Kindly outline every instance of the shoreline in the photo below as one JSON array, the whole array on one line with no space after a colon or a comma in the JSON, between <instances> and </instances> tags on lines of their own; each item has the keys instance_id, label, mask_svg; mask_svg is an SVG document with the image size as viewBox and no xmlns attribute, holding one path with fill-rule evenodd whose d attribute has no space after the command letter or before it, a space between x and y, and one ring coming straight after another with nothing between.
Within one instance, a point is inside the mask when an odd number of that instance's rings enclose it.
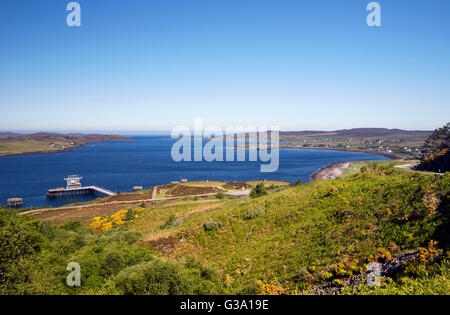
<instances>
[{"instance_id":1,"label":"shoreline","mask_svg":"<svg viewBox=\"0 0 450 315\"><path fill-rule=\"evenodd\" d=\"M54 154L63 153L67 152L71 152L75 149L85 146L87 144L84 144L76 146L70 148L57 150L45 151L40 151L26 152L22 153L8 154L0 155L0 158L3 157L19 156L30 155L35 155Z\"/></svg>"},{"instance_id":2,"label":"shoreline","mask_svg":"<svg viewBox=\"0 0 450 315\"><path fill-rule=\"evenodd\" d=\"M320 169L311 175L310 177L312 181L327 180L331 180L335 179L342 174L341 168L342 169L350 167L351 163L359 161L346 161L342 162L335 162L328 165ZM314 148L292 147L284 147L287 149L312 150L320 150L339 151L350 152L371 154L380 155L388 158L391 160L404 160L404 158L398 155L390 153L386 153L377 151L367 150L359 149L361 150L353 150L333 148Z\"/></svg>"},{"instance_id":3,"label":"shoreline","mask_svg":"<svg viewBox=\"0 0 450 315\"><path fill-rule=\"evenodd\" d=\"M132 140L134 139L130 138L129 139L107 140L101 140L93 142L88 142L71 146L72 147L62 149L43 151L36 151L19 153L7 154L3 154L3 156L0 152L0 158L5 157L17 156L34 155L56 154L61 153L73 152L76 148L81 148L89 144L97 144L107 142L113 142L130 141L134 141Z\"/></svg>"},{"instance_id":4,"label":"shoreline","mask_svg":"<svg viewBox=\"0 0 450 315\"><path fill-rule=\"evenodd\" d=\"M339 175L343 174L342 173L341 169L347 168L350 167L350 166L352 162L335 162L327 166L322 168L310 176L313 181L326 180L331 180L336 179Z\"/></svg>"}]
</instances>

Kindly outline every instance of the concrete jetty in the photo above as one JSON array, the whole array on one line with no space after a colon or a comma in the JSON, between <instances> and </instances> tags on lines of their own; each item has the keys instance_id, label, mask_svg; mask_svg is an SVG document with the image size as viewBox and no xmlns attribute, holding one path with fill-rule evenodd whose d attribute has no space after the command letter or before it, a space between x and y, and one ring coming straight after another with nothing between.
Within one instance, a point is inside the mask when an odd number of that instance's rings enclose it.
<instances>
[{"instance_id":1,"label":"concrete jetty","mask_svg":"<svg viewBox=\"0 0 450 315\"><path fill-rule=\"evenodd\" d=\"M82 177L75 175L71 175L64 179L67 181L67 187L61 187L53 189L48 189L46 195L50 198L54 198L62 196L71 196L87 194L92 194L104 196L113 196L117 194L107 189L96 186L82 186L81 181Z\"/></svg>"}]
</instances>

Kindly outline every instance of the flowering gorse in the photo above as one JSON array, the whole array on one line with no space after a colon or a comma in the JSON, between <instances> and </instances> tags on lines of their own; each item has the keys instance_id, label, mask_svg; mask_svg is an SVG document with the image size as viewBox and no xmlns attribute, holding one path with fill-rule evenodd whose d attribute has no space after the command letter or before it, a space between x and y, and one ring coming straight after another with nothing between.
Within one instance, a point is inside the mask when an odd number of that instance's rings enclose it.
<instances>
[{"instance_id":1,"label":"flowering gorse","mask_svg":"<svg viewBox=\"0 0 450 315\"><path fill-rule=\"evenodd\" d=\"M146 209L141 207L134 209L123 209L109 216L100 216L94 217L89 225L92 229L96 230L100 230L101 232L105 232L115 226L121 226L128 222L134 222L134 219L140 218L137 213L141 212ZM129 215L131 210L132 214Z\"/></svg>"}]
</instances>

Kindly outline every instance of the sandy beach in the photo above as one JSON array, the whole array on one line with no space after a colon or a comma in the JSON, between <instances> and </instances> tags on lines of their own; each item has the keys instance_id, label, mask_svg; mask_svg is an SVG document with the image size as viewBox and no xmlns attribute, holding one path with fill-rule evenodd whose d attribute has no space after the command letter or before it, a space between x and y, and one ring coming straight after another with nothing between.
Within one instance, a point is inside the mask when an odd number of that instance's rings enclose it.
<instances>
[{"instance_id":1,"label":"sandy beach","mask_svg":"<svg viewBox=\"0 0 450 315\"><path fill-rule=\"evenodd\" d=\"M312 175L311 177L314 181L336 179L339 175L343 174L342 173L341 169L350 167L350 162L338 162L336 163L330 164L330 165L321 169L317 172Z\"/></svg>"}]
</instances>

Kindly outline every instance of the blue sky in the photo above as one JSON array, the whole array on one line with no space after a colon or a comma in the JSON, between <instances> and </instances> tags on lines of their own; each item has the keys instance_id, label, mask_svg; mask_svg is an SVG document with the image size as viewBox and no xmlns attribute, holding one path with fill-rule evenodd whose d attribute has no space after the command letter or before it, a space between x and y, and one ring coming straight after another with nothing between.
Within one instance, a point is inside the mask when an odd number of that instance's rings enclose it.
<instances>
[{"instance_id":1,"label":"blue sky","mask_svg":"<svg viewBox=\"0 0 450 315\"><path fill-rule=\"evenodd\" d=\"M66 7L68 0L5 0L0 2L0 130L110 131L133 130L169 130L176 125L192 125L194 117L202 117L206 125L278 125L283 130L319 129L324 130L360 127L379 127L413 129L435 129L450 120L450 0L380 0L383 25L379 28L369 28L366 23L368 0L323 1L279 0L80 0L82 25L79 29L66 26Z\"/></svg>"}]
</instances>

